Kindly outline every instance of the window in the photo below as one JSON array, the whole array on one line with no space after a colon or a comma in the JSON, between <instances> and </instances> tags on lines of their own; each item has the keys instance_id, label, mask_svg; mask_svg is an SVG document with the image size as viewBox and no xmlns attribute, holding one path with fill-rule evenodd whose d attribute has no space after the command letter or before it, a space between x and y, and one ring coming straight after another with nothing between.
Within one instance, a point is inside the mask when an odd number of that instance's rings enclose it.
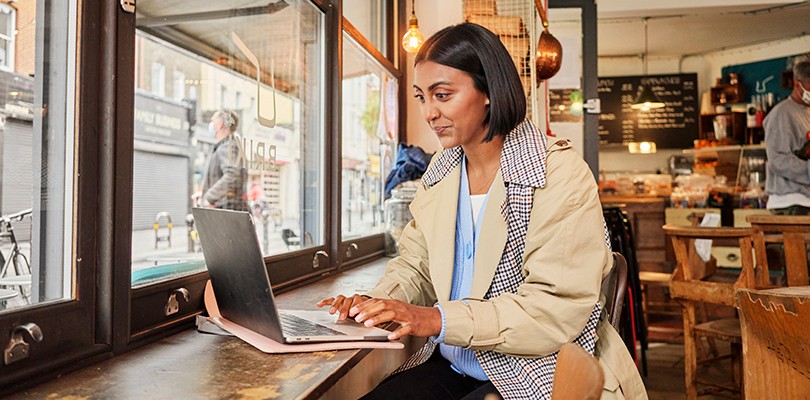
<instances>
[{"instance_id":1,"label":"window","mask_svg":"<svg viewBox=\"0 0 810 400\"><path fill-rule=\"evenodd\" d=\"M190 11L184 2L140 0L135 15L101 0L68 0L46 2L16 2L16 10L0 3L0 12L10 9L22 36L17 36L17 64L20 73L0 70L0 81L9 89L0 110L0 214L9 215L14 235L0 235L0 261L9 260L0 277L0 326L0 348L9 342L12 327L30 322L39 325L46 339L33 345L25 362L0 365L0 396L39 377L61 374L91 358L117 354L190 326L199 309L206 272L191 211L200 201L212 179L210 159L223 139L208 124L228 107L235 122L234 146L239 146L239 178L229 205L252 212L272 283L281 290L382 253L381 189L396 132L398 71L356 30L346 34L348 73L339 75L340 20L332 1L290 0L257 6L205 3ZM180 288L189 290L190 302L181 301L178 314L165 315L167 295ZM341 179L351 186L353 219L344 220ZM342 114L341 83L350 109ZM350 133L345 145L338 140L342 128ZM359 167L342 170L344 160Z\"/></svg>"},{"instance_id":2,"label":"window","mask_svg":"<svg viewBox=\"0 0 810 400\"><path fill-rule=\"evenodd\" d=\"M0 69L5 70L14 70L15 41L16 23L16 11L9 5L0 3Z\"/></svg>"},{"instance_id":3,"label":"window","mask_svg":"<svg viewBox=\"0 0 810 400\"><path fill-rule=\"evenodd\" d=\"M174 71L173 76L173 85L172 96L175 101L182 101L185 97L185 88L186 86L185 82L186 78L184 73L180 71Z\"/></svg>"},{"instance_id":4,"label":"window","mask_svg":"<svg viewBox=\"0 0 810 400\"><path fill-rule=\"evenodd\" d=\"M8 328L0 330L0 347L6 348L14 329L24 329L34 323L44 338L39 344L32 341L26 356L0 365L0 392L24 382L26 377L53 374L53 367L69 365L77 360L94 356L110 349L110 326L104 316L96 313L96 307L109 305L109 301L98 297L96 290L110 290L109 282L99 272L99 252L109 237L103 234L102 224L98 223L111 208L110 197L98 195L112 177L102 160L108 159L108 146L99 146L98 124L100 106L114 100L101 96L99 76L111 73L102 69L111 62L102 58L99 40L79 41L79 38L99 38L101 27L79 23L79 16L91 14L101 6L96 0L55 2L30 2L15 12L21 21L43 21L34 27L25 27L32 40L27 51L18 53L20 64L33 66L33 76L4 70L0 72L0 83L9 90L0 108L0 212L6 217L0 225L0 310L0 325ZM110 135L102 143L110 144Z\"/></svg>"},{"instance_id":5,"label":"window","mask_svg":"<svg viewBox=\"0 0 810 400\"><path fill-rule=\"evenodd\" d=\"M342 96L342 189L341 196L342 236L344 241L383 232L383 187L393 161L398 129L398 79L349 35L344 32Z\"/></svg>"},{"instance_id":6,"label":"window","mask_svg":"<svg viewBox=\"0 0 810 400\"><path fill-rule=\"evenodd\" d=\"M184 73L184 81L191 81L198 98L187 106L144 95L141 87L135 90L135 126L133 156L132 243L132 287L140 288L179 277L193 275L206 270L191 213L191 207L205 205L249 211L254 215L258 235L265 255L276 257L326 245L325 215L325 105L324 14L307 0L287 1L286 6L273 10L239 12L222 5L210 6L207 14L190 14L182 4L167 6L161 1L140 1L138 7L143 13L155 17L140 20L136 40L146 65L156 65L150 56L172 61L173 68ZM182 23L170 26L159 21L162 15L183 16ZM215 44L224 51L214 54L191 37ZM179 31L190 34L187 41L163 40ZM239 156L234 158L223 156L223 146L234 146ZM234 134L222 122L222 115L232 113ZM243 94L252 94L250 104L243 104ZM293 278L298 274L288 270L283 273ZM226 166L236 172L226 176ZM260 65L251 64L253 55Z\"/></svg>"},{"instance_id":7,"label":"window","mask_svg":"<svg viewBox=\"0 0 810 400\"><path fill-rule=\"evenodd\" d=\"M165 97L166 87L165 83L166 79L166 69L164 65L158 62L151 62L151 93L157 96Z\"/></svg>"},{"instance_id":8,"label":"window","mask_svg":"<svg viewBox=\"0 0 810 400\"><path fill-rule=\"evenodd\" d=\"M391 25L393 25L393 2L389 0L345 0L343 3L343 10L344 16L357 31L366 40L383 55L388 55L388 59L392 58L389 54Z\"/></svg>"}]
</instances>

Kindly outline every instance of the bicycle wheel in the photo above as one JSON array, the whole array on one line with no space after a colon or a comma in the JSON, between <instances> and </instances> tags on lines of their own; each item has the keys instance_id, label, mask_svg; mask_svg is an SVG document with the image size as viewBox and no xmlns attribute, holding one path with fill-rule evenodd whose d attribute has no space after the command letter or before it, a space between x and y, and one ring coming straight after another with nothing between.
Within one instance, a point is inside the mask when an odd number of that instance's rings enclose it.
<instances>
[{"instance_id":1,"label":"bicycle wheel","mask_svg":"<svg viewBox=\"0 0 810 400\"><path fill-rule=\"evenodd\" d=\"M22 252L17 251L13 256L13 260L15 271L17 275L30 275L31 273L30 263L28 261L26 256Z\"/></svg>"}]
</instances>

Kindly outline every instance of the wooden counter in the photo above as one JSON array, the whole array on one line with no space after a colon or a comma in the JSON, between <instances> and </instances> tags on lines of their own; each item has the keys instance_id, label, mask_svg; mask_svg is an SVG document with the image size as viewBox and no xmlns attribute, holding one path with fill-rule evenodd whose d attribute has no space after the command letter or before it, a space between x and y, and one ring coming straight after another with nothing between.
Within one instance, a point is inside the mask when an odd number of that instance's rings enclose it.
<instances>
[{"instance_id":1,"label":"wooden counter","mask_svg":"<svg viewBox=\"0 0 810 400\"><path fill-rule=\"evenodd\" d=\"M133 351L10 396L14 399L70 398L77 399L220 399L224 398L263 399L344 399L354 399L364 394L378 383L383 376L397 367L425 341L420 339L407 340L405 350L350 350L272 355L263 353L235 337L204 334L189 330ZM314 304L326 295L345 294L371 289L383 273L388 258L380 260L342 273L308 286L279 295L277 299L280 308L301 309L315 309Z\"/></svg>"}]
</instances>

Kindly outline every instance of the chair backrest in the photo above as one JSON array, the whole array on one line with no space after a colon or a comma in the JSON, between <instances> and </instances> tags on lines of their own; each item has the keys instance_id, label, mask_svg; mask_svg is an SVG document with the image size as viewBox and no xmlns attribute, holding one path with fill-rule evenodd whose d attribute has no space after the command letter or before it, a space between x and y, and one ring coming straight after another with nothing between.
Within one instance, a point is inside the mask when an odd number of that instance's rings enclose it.
<instances>
[{"instance_id":1,"label":"chair backrest","mask_svg":"<svg viewBox=\"0 0 810 400\"><path fill-rule=\"evenodd\" d=\"M756 254L756 262L757 268L767 272L769 268L766 252L766 243L780 243L784 244L785 264L785 272L788 286L810 286L810 280L808 272L807 244L810 233L810 216L749 215L747 220L755 230L754 241L754 247Z\"/></svg>"},{"instance_id":2,"label":"chair backrest","mask_svg":"<svg viewBox=\"0 0 810 400\"><path fill-rule=\"evenodd\" d=\"M627 280L628 268L627 263L623 255L617 252L613 252L613 265L609 274L602 280L601 293L605 300L605 307L611 324L618 332L619 324L625 297L627 290Z\"/></svg>"},{"instance_id":3,"label":"chair backrest","mask_svg":"<svg viewBox=\"0 0 810 400\"><path fill-rule=\"evenodd\" d=\"M740 288L757 288L767 284L767 271L756 276L753 255L753 236L755 232L753 228L709 227L690 227L667 225L663 226L664 233L671 237L677 264L670 283L671 297L676 298L733 306L735 305L735 291ZM715 272L713 260L709 262L704 262L699 258L695 249L695 239L709 239L717 241L735 242L739 246L742 266L739 274L730 282L715 282L710 279Z\"/></svg>"},{"instance_id":4,"label":"chair backrest","mask_svg":"<svg viewBox=\"0 0 810 400\"><path fill-rule=\"evenodd\" d=\"M604 373L597 359L578 345L573 343L566 343L561 348L558 355L552 388L551 400L595 400L600 399L604 382Z\"/></svg>"}]
</instances>

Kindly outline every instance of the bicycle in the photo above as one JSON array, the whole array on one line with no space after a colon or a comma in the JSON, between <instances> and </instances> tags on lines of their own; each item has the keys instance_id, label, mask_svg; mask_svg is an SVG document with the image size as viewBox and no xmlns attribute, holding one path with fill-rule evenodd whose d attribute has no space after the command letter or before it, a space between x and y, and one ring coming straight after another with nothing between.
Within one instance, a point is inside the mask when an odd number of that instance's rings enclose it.
<instances>
[{"instance_id":1,"label":"bicycle","mask_svg":"<svg viewBox=\"0 0 810 400\"><path fill-rule=\"evenodd\" d=\"M15 276L31 276L31 270L29 261L23 252L15 236L12 222L17 222L21 221L27 216L32 214L31 208L12 214L4 215L0 216L0 228L3 232L0 233L0 238L9 238L11 245L10 257L6 258L0 251L0 279L12 277L8 273L13 264ZM26 283L17 282L6 286L19 286L21 293L25 298L26 294L22 292L23 286L29 285L30 281Z\"/></svg>"}]
</instances>

